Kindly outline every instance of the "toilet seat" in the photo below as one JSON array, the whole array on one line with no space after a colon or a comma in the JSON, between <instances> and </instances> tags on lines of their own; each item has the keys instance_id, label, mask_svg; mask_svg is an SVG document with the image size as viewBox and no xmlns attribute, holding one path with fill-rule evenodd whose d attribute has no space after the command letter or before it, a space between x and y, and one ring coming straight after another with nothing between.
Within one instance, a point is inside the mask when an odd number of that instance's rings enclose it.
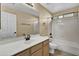
<instances>
[{"instance_id":1,"label":"toilet seat","mask_svg":"<svg viewBox=\"0 0 79 59\"><path fill-rule=\"evenodd\" d=\"M49 47L53 49L57 49L58 45L54 43L49 43Z\"/></svg>"}]
</instances>

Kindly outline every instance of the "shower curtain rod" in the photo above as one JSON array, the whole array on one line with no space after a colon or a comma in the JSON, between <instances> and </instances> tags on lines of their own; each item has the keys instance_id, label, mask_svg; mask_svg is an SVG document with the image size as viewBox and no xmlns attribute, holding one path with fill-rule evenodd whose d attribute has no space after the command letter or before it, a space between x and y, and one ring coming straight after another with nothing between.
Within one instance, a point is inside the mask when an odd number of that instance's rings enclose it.
<instances>
[{"instance_id":1,"label":"shower curtain rod","mask_svg":"<svg viewBox=\"0 0 79 59\"><path fill-rule=\"evenodd\" d=\"M62 15L74 13L78 13L78 11L74 12L71 12L63 14Z\"/></svg>"},{"instance_id":2,"label":"shower curtain rod","mask_svg":"<svg viewBox=\"0 0 79 59\"><path fill-rule=\"evenodd\" d=\"M76 12L71 12L58 15L54 15L56 16L59 16L68 14L75 13L79 13L79 11L74 11ZM53 17L54 17L54 16L53 15Z\"/></svg>"}]
</instances>

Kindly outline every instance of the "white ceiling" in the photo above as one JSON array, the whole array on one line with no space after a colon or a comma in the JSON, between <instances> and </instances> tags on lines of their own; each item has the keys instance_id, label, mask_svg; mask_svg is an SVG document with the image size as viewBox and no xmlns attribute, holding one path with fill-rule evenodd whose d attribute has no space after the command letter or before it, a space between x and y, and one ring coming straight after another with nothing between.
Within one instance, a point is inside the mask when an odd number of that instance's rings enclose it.
<instances>
[{"instance_id":1,"label":"white ceiling","mask_svg":"<svg viewBox=\"0 0 79 59\"><path fill-rule=\"evenodd\" d=\"M79 3L41 3L41 5L48 9L51 13L59 12L60 11L71 8L77 6L79 6ZM9 7L13 9L17 9L15 10L19 11L31 14L34 16L37 16L38 18L39 14L37 11L33 9L28 7L27 5L26 7L26 4L17 3L19 4L14 3L8 4L10 3L4 3L1 5Z\"/></svg>"},{"instance_id":2,"label":"white ceiling","mask_svg":"<svg viewBox=\"0 0 79 59\"><path fill-rule=\"evenodd\" d=\"M42 3L40 4L49 10L49 11L53 13L65 10L66 9L72 8L78 6L79 6L79 3Z\"/></svg>"}]
</instances>

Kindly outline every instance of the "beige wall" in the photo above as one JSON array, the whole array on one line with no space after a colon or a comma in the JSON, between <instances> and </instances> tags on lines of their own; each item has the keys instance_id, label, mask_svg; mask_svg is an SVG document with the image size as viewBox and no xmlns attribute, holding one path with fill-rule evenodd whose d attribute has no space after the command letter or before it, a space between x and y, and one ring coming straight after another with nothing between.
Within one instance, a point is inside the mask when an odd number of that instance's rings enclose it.
<instances>
[{"instance_id":1,"label":"beige wall","mask_svg":"<svg viewBox=\"0 0 79 59\"><path fill-rule=\"evenodd\" d=\"M51 15L49 11L44 8L44 7L39 4L35 4L35 7L37 11L38 11L40 16L39 16L40 28L40 35L48 35L48 22L47 21L50 16L51 18Z\"/></svg>"},{"instance_id":2,"label":"beige wall","mask_svg":"<svg viewBox=\"0 0 79 59\"><path fill-rule=\"evenodd\" d=\"M6 7L1 6L1 11L3 11L11 13L16 15L16 28L17 26L16 30L16 34L17 36L21 36L25 33L28 34L26 33L31 33L32 35L33 31L33 25L32 25L35 20L37 20L37 18L29 14L17 11L14 10Z\"/></svg>"}]
</instances>

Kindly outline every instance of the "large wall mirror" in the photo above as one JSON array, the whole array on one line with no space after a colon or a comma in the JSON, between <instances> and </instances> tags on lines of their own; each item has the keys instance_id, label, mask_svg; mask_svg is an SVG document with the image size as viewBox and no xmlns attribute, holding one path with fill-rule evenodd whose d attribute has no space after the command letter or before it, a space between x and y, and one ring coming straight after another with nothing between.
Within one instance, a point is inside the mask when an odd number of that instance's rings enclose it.
<instances>
[{"instance_id":1,"label":"large wall mirror","mask_svg":"<svg viewBox=\"0 0 79 59\"><path fill-rule=\"evenodd\" d=\"M0 30L1 28L1 11L0 13Z\"/></svg>"},{"instance_id":2,"label":"large wall mirror","mask_svg":"<svg viewBox=\"0 0 79 59\"><path fill-rule=\"evenodd\" d=\"M1 3L0 5L0 30L1 28Z\"/></svg>"}]
</instances>

